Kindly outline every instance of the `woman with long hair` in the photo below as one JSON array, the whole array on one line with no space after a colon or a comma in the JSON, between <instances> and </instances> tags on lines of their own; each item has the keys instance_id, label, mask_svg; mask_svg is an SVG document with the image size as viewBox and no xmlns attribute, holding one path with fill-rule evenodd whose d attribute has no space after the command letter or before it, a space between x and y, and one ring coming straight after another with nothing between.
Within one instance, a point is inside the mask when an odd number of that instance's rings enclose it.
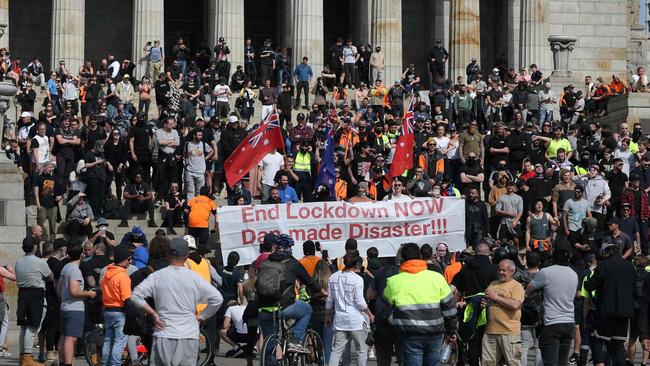
<instances>
[{"instance_id":1,"label":"woman with long hair","mask_svg":"<svg viewBox=\"0 0 650 366\"><path fill-rule=\"evenodd\" d=\"M318 333L323 341L325 363L328 364L332 346L332 335L333 333L331 325L327 326L325 324L325 305L327 298L319 292L317 293L310 293L311 299L310 303L312 307L311 328ZM329 264L326 260L322 259L317 262L314 270L313 281L326 291L329 291L328 287L331 274Z\"/></svg>"},{"instance_id":2,"label":"woman with long hair","mask_svg":"<svg viewBox=\"0 0 650 366\"><path fill-rule=\"evenodd\" d=\"M111 184L115 179L115 197L120 201L122 197L122 189L124 182L124 172L126 169L126 164L128 157L128 148L125 141L122 137L121 132L118 128L112 129L109 137L104 145L105 157L110 164L112 170L107 171L106 196L111 195Z\"/></svg>"}]
</instances>

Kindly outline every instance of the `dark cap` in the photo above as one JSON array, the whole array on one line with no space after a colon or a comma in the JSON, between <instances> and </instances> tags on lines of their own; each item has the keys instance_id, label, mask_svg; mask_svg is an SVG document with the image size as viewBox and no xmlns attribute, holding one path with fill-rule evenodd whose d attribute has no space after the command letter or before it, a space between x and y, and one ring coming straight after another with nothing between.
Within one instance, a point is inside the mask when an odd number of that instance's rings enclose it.
<instances>
[{"instance_id":1,"label":"dark cap","mask_svg":"<svg viewBox=\"0 0 650 366\"><path fill-rule=\"evenodd\" d=\"M182 257L186 257L189 253L189 249L187 241L181 238L175 238L170 241L170 249L169 253L173 256Z\"/></svg>"},{"instance_id":2,"label":"dark cap","mask_svg":"<svg viewBox=\"0 0 650 366\"><path fill-rule=\"evenodd\" d=\"M571 253L573 251L573 247L570 242L566 238L562 237L559 237L555 244L555 251L562 251L567 253Z\"/></svg>"},{"instance_id":3,"label":"dark cap","mask_svg":"<svg viewBox=\"0 0 650 366\"><path fill-rule=\"evenodd\" d=\"M631 174L629 179L631 180L629 181L640 181L641 179L640 175L636 174Z\"/></svg>"},{"instance_id":4,"label":"dark cap","mask_svg":"<svg viewBox=\"0 0 650 366\"><path fill-rule=\"evenodd\" d=\"M127 245L120 245L116 246L113 253L114 257L113 263L117 264L127 259L132 255L130 250Z\"/></svg>"},{"instance_id":5,"label":"dark cap","mask_svg":"<svg viewBox=\"0 0 650 366\"><path fill-rule=\"evenodd\" d=\"M36 238L34 236L28 235L30 236L25 237L22 242L22 247L25 252L30 252L34 249L32 248L36 245L39 245L40 241Z\"/></svg>"},{"instance_id":6,"label":"dark cap","mask_svg":"<svg viewBox=\"0 0 650 366\"><path fill-rule=\"evenodd\" d=\"M437 43L442 43L441 39L437 39L436 42Z\"/></svg>"},{"instance_id":7,"label":"dark cap","mask_svg":"<svg viewBox=\"0 0 650 366\"><path fill-rule=\"evenodd\" d=\"M298 113L298 115L296 117L297 120L304 120L305 118L305 117L304 113L300 112L302 113Z\"/></svg>"}]
</instances>

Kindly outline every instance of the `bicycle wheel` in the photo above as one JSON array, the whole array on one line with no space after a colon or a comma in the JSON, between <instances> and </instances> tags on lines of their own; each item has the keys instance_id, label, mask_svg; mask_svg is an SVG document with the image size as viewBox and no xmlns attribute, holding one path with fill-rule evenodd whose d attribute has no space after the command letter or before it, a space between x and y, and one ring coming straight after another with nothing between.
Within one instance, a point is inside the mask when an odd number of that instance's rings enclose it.
<instances>
[{"instance_id":1,"label":"bicycle wheel","mask_svg":"<svg viewBox=\"0 0 650 366\"><path fill-rule=\"evenodd\" d=\"M87 332L85 336L86 340L84 344L84 356L88 365L91 366L97 366L101 365L102 347L101 345L96 344L96 342L91 341L91 337L87 336L92 332Z\"/></svg>"},{"instance_id":2,"label":"bicycle wheel","mask_svg":"<svg viewBox=\"0 0 650 366\"><path fill-rule=\"evenodd\" d=\"M308 354L301 355L301 366L324 366L325 362L324 359L324 345L322 340L319 334L312 330L307 330L304 338L303 345L311 352Z\"/></svg>"},{"instance_id":3,"label":"bicycle wheel","mask_svg":"<svg viewBox=\"0 0 650 366\"><path fill-rule=\"evenodd\" d=\"M276 358L276 348L279 342L279 338L277 334L272 334L264 339L263 346L259 353L260 363L261 366L276 366L279 362L273 362L272 358Z\"/></svg>"},{"instance_id":4,"label":"bicycle wheel","mask_svg":"<svg viewBox=\"0 0 650 366\"><path fill-rule=\"evenodd\" d=\"M209 340L208 334L205 330L201 329L199 337L199 351L197 361L197 366L204 366L208 364L213 358L214 351L212 343Z\"/></svg>"}]
</instances>

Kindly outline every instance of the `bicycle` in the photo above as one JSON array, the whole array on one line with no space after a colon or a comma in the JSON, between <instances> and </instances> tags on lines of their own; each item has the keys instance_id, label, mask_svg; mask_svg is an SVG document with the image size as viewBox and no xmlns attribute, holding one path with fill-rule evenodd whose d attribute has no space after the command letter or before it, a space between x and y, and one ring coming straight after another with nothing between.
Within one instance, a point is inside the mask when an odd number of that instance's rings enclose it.
<instances>
[{"instance_id":1,"label":"bicycle","mask_svg":"<svg viewBox=\"0 0 650 366\"><path fill-rule=\"evenodd\" d=\"M89 366L101 366L102 351L104 340L104 334L105 330L102 324L97 324L93 330L89 331L84 334L85 341L84 350L84 356ZM197 366L204 366L208 364L214 353L213 346L209 340L208 334L202 329L200 329L199 342L199 350L197 358ZM149 360L149 351L144 344L140 343L136 346L138 355L137 359L139 364L143 364ZM127 366L132 364L126 347L122 353L121 366Z\"/></svg>"},{"instance_id":2,"label":"bicycle","mask_svg":"<svg viewBox=\"0 0 650 366\"><path fill-rule=\"evenodd\" d=\"M277 331L265 339L260 355L260 362L261 366L305 366L309 365L320 366L324 366L324 353L323 342L319 334L311 329L306 330L302 344L310 351L304 354L300 353L288 352L289 344L290 340L293 335L291 328L284 319L280 310L273 312L273 323ZM271 357L275 357L275 364Z\"/></svg>"}]
</instances>

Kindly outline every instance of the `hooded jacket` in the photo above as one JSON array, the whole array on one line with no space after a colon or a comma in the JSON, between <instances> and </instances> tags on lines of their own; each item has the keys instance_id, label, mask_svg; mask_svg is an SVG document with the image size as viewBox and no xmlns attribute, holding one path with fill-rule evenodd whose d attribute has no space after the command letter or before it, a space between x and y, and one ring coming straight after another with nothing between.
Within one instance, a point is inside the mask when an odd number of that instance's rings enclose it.
<instances>
[{"instance_id":1,"label":"hooded jacket","mask_svg":"<svg viewBox=\"0 0 650 366\"><path fill-rule=\"evenodd\" d=\"M278 301L283 309L295 303L295 291L290 290L294 288L296 279L299 279L301 283L307 287L313 292L321 292L321 287L315 282L314 282L300 262L289 253L281 250L278 250L269 255L267 260L275 262L281 262L286 260L284 267L285 272L281 286L283 296L279 299L270 298L258 295L257 300L258 308L267 307L274 307Z\"/></svg>"},{"instance_id":2,"label":"hooded jacket","mask_svg":"<svg viewBox=\"0 0 650 366\"><path fill-rule=\"evenodd\" d=\"M106 273L103 278L101 283L102 297L102 302L104 307L115 307L120 308L124 307L124 302L131 297L131 280L125 268L118 266L114 264L110 264Z\"/></svg>"},{"instance_id":3,"label":"hooded jacket","mask_svg":"<svg viewBox=\"0 0 650 366\"><path fill-rule=\"evenodd\" d=\"M470 296L484 291L492 281L499 280L498 276L497 267L491 262L489 257L486 255L477 254L471 259L468 262L454 277L451 284L457 288L457 290L465 296Z\"/></svg>"}]
</instances>

